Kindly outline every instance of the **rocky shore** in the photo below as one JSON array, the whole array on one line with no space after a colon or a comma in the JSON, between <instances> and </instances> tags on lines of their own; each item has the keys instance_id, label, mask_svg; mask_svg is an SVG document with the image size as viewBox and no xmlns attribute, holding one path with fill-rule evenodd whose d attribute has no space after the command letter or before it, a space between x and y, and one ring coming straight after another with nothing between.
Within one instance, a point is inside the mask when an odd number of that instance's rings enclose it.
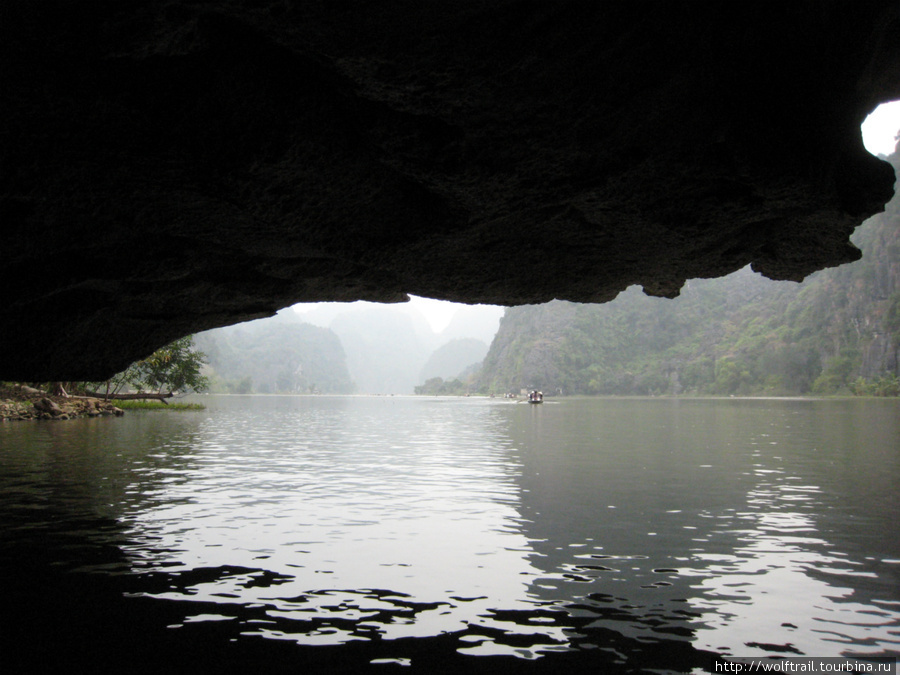
<instances>
[{"instance_id":1,"label":"rocky shore","mask_svg":"<svg viewBox=\"0 0 900 675\"><path fill-rule=\"evenodd\" d=\"M69 397L53 395L28 387L13 385L0 385L0 422L23 420L66 420L85 417L92 417L113 415L120 416L124 414L123 410L102 399L83 397Z\"/></svg>"}]
</instances>

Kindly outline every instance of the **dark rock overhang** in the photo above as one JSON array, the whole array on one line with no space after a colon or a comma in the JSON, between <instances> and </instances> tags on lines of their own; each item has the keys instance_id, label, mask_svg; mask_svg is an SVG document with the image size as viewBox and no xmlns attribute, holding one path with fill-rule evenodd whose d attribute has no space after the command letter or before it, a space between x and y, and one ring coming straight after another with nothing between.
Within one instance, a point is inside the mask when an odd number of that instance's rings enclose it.
<instances>
[{"instance_id":1,"label":"dark rock overhang","mask_svg":"<svg viewBox=\"0 0 900 675\"><path fill-rule=\"evenodd\" d=\"M4 223L0 378L31 381L102 379L180 335L270 314L294 302L324 300L403 301L407 293L470 303L520 304L559 299L602 303L633 283L656 295L675 296L685 279L723 275L749 264L770 278L800 280L813 271L858 257L847 236L891 197L893 170L864 151L858 126L877 103L900 97L900 19L896 0L860 2L642 2L463 0L436 2L344 0L62 2L9 0L0 7L0 222Z\"/></svg>"}]
</instances>

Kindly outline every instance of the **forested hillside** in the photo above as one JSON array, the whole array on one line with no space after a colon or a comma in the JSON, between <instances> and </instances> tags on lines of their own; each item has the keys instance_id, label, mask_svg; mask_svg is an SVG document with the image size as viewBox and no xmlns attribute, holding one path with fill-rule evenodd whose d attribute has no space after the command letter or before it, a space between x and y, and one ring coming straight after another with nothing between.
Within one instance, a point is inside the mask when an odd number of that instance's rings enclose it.
<instances>
[{"instance_id":1,"label":"forested hillside","mask_svg":"<svg viewBox=\"0 0 900 675\"><path fill-rule=\"evenodd\" d=\"M861 261L812 274L803 284L770 281L746 269L721 279L689 281L675 300L647 297L635 286L604 306L559 302L508 309L482 368L480 390L497 393L537 387L548 393L640 395L682 393L723 395L837 393L897 395L900 342L900 200L895 196L885 212L868 220L854 232L853 241L864 253Z\"/></svg>"},{"instance_id":2,"label":"forested hillside","mask_svg":"<svg viewBox=\"0 0 900 675\"><path fill-rule=\"evenodd\" d=\"M350 377L343 348L336 334L330 330L301 322L289 313L280 313L278 317L249 322L205 332L194 337L198 348L205 353L212 369L211 380L213 392L244 393L353 393L354 385Z\"/></svg>"}]
</instances>

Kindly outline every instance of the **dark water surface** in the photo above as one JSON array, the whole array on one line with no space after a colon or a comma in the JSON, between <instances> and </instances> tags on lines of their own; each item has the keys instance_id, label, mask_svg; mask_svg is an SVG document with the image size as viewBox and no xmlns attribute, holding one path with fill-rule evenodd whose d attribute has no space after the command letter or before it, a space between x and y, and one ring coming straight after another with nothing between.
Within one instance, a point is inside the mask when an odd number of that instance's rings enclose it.
<instances>
[{"instance_id":1,"label":"dark water surface","mask_svg":"<svg viewBox=\"0 0 900 675\"><path fill-rule=\"evenodd\" d=\"M498 400L383 397L204 397L204 413L130 413L123 418L0 425L0 550L6 673L28 666L147 672L551 672L560 669L596 672L712 672L717 656L900 655L900 402L873 400L775 400L557 399L538 407Z\"/></svg>"}]
</instances>

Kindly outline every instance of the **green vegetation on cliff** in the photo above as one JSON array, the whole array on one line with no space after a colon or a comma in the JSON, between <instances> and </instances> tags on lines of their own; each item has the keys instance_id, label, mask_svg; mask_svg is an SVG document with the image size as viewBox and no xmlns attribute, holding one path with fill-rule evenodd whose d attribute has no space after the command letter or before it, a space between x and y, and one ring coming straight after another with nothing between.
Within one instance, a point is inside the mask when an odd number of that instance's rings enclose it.
<instances>
[{"instance_id":1,"label":"green vegetation on cliff","mask_svg":"<svg viewBox=\"0 0 900 675\"><path fill-rule=\"evenodd\" d=\"M219 393L311 393L340 394L353 393L354 387L348 371L345 353L339 339L331 330L300 322L288 313L283 313L274 318L243 323L198 334L195 339L207 356L212 372L210 377L211 391Z\"/></svg>"},{"instance_id":2,"label":"green vegetation on cliff","mask_svg":"<svg viewBox=\"0 0 900 675\"><path fill-rule=\"evenodd\" d=\"M851 393L863 395L898 395L898 356L900 352L900 200L896 196L883 213L867 220L852 237L864 254L861 261L816 273L802 283L769 281L747 268L721 279L689 281L675 300L648 297L634 286L608 304L590 305L559 302L508 309L484 363L479 390L496 392L538 387L547 393L641 395L688 393L722 395L772 394L776 395Z\"/></svg>"},{"instance_id":3,"label":"green vegetation on cliff","mask_svg":"<svg viewBox=\"0 0 900 675\"><path fill-rule=\"evenodd\" d=\"M468 383L464 382L457 378L445 381L440 377L435 377L428 379L424 384L415 387L414 393L418 395L447 396L460 396L467 395L472 389Z\"/></svg>"}]
</instances>

